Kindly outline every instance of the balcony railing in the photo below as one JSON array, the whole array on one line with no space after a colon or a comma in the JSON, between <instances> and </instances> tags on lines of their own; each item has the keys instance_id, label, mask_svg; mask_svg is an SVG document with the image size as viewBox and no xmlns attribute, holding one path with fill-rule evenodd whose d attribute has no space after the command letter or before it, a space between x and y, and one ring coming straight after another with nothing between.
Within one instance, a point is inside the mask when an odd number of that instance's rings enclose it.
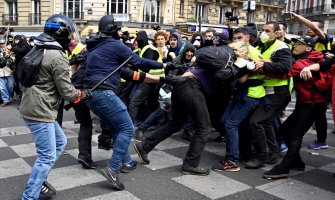
<instances>
[{"instance_id":1,"label":"balcony railing","mask_svg":"<svg viewBox=\"0 0 335 200\"><path fill-rule=\"evenodd\" d=\"M285 0L256 0L256 4L259 3L267 4L276 5L285 5Z\"/></svg>"},{"instance_id":2,"label":"balcony railing","mask_svg":"<svg viewBox=\"0 0 335 200\"><path fill-rule=\"evenodd\" d=\"M40 25L41 23L41 13L29 13L29 25Z\"/></svg>"},{"instance_id":3,"label":"balcony railing","mask_svg":"<svg viewBox=\"0 0 335 200\"><path fill-rule=\"evenodd\" d=\"M84 12L62 12L64 13L60 13L62 14L69 17L70 18L76 20L83 20L84 18Z\"/></svg>"},{"instance_id":4,"label":"balcony railing","mask_svg":"<svg viewBox=\"0 0 335 200\"><path fill-rule=\"evenodd\" d=\"M335 4L324 4L326 5L322 5L308 8L304 9L295 10L294 12L301 15L316 14L327 14L331 13L335 14Z\"/></svg>"},{"instance_id":5,"label":"balcony railing","mask_svg":"<svg viewBox=\"0 0 335 200\"><path fill-rule=\"evenodd\" d=\"M2 14L2 24L5 25L9 25L7 24L14 25L18 25L18 15L16 14Z\"/></svg>"}]
</instances>

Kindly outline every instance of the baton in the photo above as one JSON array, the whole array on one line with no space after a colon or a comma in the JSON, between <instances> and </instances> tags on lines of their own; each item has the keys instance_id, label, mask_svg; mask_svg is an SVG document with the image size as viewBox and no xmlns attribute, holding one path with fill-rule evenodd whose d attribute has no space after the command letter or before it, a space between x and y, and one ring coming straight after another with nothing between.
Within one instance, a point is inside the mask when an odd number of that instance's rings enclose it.
<instances>
[{"instance_id":1,"label":"baton","mask_svg":"<svg viewBox=\"0 0 335 200\"><path fill-rule=\"evenodd\" d=\"M100 85L114 74L128 62L133 56L131 56L127 59L119 66L109 74L102 80L98 83L91 89L88 89L88 94L89 98L91 96L93 91L99 87ZM65 104L64 108L67 112L73 105L73 103L70 103L66 105Z\"/></svg>"},{"instance_id":2,"label":"baton","mask_svg":"<svg viewBox=\"0 0 335 200\"><path fill-rule=\"evenodd\" d=\"M91 89L88 90L90 94L98 87L109 78L114 74L128 62L133 56L131 56L127 59L119 66L113 71L102 80L98 83Z\"/></svg>"}]
</instances>

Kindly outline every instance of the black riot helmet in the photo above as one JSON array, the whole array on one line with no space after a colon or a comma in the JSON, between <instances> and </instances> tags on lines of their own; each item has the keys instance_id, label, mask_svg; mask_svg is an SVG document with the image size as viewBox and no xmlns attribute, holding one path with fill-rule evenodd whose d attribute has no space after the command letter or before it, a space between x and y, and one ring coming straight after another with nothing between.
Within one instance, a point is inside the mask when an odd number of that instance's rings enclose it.
<instances>
[{"instance_id":1,"label":"black riot helmet","mask_svg":"<svg viewBox=\"0 0 335 200\"><path fill-rule=\"evenodd\" d=\"M113 15L105 15L100 19L98 27L99 31L100 32L107 35L115 37L119 39L120 37L119 35L118 37L117 31L122 28L122 24L123 23L114 21L114 19Z\"/></svg>"},{"instance_id":2,"label":"black riot helmet","mask_svg":"<svg viewBox=\"0 0 335 200\"><path fill-rule=\"evenodd\" d=\"M51 36L62 46L64 50L67 50L71 40L75 40L76 42L80 42L79 34L75 24L74 23L71 19L66 16L58 14L54 14L49 17L46 22L44 28L44 33L45 33Z\"/></svg>"}]
</instances>

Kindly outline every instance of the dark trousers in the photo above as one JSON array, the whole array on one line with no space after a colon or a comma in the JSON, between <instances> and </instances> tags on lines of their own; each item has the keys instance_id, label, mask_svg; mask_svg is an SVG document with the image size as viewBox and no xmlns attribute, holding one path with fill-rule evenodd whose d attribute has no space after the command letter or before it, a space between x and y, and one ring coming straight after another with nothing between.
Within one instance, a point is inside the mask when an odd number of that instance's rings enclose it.
<instances>
[{"instance_id":1,"label":"dark trousers","mask_svg":"<svg viewBox=\"0 0 335 200\"><path fill-rule=\"evenodd\" d=\"M92 132L93 126L89 108L87 107L86 103L83 102L73 106L75 113L76 118L80 124L80 127L78 135L79 153L78 157L82 157L91 159L92 151L91 143L92 139ZM111 140L111 130L106 126L102 123L101 124L102 132L100 136L98 138L99 143L108 141L110 144Z\"/></svg>"},{"instance_id":2,"label":"dark trousers","mask_svg":"<svg viewBox=\"0 0 335 200\"><path fill-rule=\"evenodd\" d=\"M149 152L158 144L162 141L169 137L174 133L178 132L183 126L188 115L190 115L193 122L193 127L195 128L195 132L185 157L183 165L187 166L196 167L199 165L200 160L202 152L205 146L207 141L210 128L210 120L205 98L203 94L200 89L200 83L194 78L184 78L183 80L177 83L173 86L172 99L172 120L157 130L149 137L144 141L144 150Z\"/></svg>"},{"instance_id":3,"label":"dark trousers","mask_svg":"<svg viewBox=\"0 0 335 200\"><path fill-rule=\"evenodd\" d=\"M326 112L324 112L322 116L321 114L319 118L316 118L315 122L315 126L317 134L317 141L322 143L326 142L327 136L327 123Z\"/></svg>"},{"instance_id":4,"label":"dark trousers","mask_svg":"<svg viewBox=\"0 0 335 200\"><path fill-rule=\"evenodd\" d=\"M291 98L287 86L279 86L275 88L275 93L270 95L266 95L266 99L264 104L260 104L251 117L249 123L250 128L252 135L252 142L256 154L256 158L263 162L265 162L267 158L267 154L275 154L279 151L273 127L274 118L279 115L285 109L289 102Z\"/></svg>"},{"instance_id":5,"label":"dark trousers","mask_svg":"<svg viewBox=\"0 0 335 200\"><path fill-rule=\"evenodd\" d=\"M132 120L134 122L136 118L140 105L143 103L150 97L156 96L156 105L152 106L155 108L152 111L156 110L158 103L158 84L140 83L136 91L129 104L129 113Z\"/></svg>"},{"instance_id":6,"label":"dark trousers","mask_svg":"<svg viewBox=\"0 0 335 200\"><path fill-rule=\"evenodd\" d=\"M288 151L285 156L280 165L282 167L288 169L296 163L302 163L301 157L299 153L301 146L302 140L304 135L309 129L312 125L315 120L322 117L325 113L327 108L327 103L326 103L310 104L303 104L297 103L293 112L282 125L280 129L280 132L283 136L286 143L288 147Z\"/></svg>"}]
</instances>

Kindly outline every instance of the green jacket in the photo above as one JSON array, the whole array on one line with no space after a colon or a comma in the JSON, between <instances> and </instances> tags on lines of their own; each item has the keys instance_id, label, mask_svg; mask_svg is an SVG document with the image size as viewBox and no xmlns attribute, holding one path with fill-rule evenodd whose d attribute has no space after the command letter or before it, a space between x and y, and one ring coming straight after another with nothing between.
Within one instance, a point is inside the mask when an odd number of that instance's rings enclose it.
<instances>
[{"instance_id":1,"label":"green jacket","mask_svg":"<svg viewBox=\"0 0 335 200\"><path fill-rule=\"evenodd\" d=\"M58 109L61 102L62 98L67 101L72 102L77 98L77 90L73 86L70 81L69 72L69 63L65 54L65 53L59 50L47 49L42 61L42 65L36 83L31 87L23 89L23 93L19 111L23 118L29 119L37 121L50 122L54 122L57 116Z\"/></svg>"}]
</instances>

